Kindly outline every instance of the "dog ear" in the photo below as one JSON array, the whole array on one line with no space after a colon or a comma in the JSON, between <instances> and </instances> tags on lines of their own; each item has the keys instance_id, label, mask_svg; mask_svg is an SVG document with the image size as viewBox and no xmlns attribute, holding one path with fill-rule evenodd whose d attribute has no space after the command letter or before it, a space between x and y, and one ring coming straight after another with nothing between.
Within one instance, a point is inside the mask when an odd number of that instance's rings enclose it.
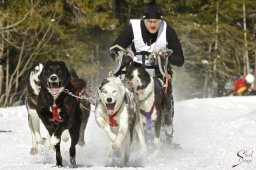
<instances>
[{"instance_id":1,"label":"dog ear","mask_svg":"<svg viewBox=\"0 0 256 170\"><path fill-rule=\"evenodd\" d=\"M103 79L99 87L100 92L101 91L103 86L110 81L106 78L107 79Z\"/></svg>"},{"instance_id":2,"label":"dog ear","mask_svg":"<svg viewBox=\"0 0 256 170\"><path fill-rule=\"evenodd\" d=\"M30 72L34 69L36 65L39 65L39 62L35 61L34 60L31 66L30 65L29 72Z\"/></svg>"},{"instance_id":3,"label":"dog ear","mask_svg":"<svg viewBox=\"0 0 256 170\"><path fill-rule=\"evenodd\" d=\"M79 78L75 70L75 69L72 68L70 69L69 70L71 77L71 79L78 79Z\"/></svg>"},{"instance_id":4,"label":"dog ear","mask_svg":"<svg viewBox=\"0 0 256 170\"><path fill-rule=\"evenodd\" d=\"M133 79L133 73L134 69L142 67L142 64L135 62L133 62L128 66L126 76L129 80Z\"/></svg>"},{"instance_id":5,"label":"dog ear","mask_svg":"<svg viewBox=\"0 0 256 170\"><path fill-rule=\"evenodd\" d=\"M117 87L121 93L122 97L123 96L125 95L125 91L126 91L121 79L118 77L113 77L114 79L114 81L117 85Z\"/></svg>"},{"instance_id":6,"label":"dog ear","mask_svg":"<svg viewBox=\"0 0 256 170\"><path fill-rule=\"evenodd\" d=\"M49 60L44 64L44 68L45 68L51 63L53 62L50 60Z\"/></svg>"},{"instance_id":7,"label":"dog ear","mask_svg":"<svg viewBox=\"0 0 256 170\"><path fill-rule=\"evenodd\" d=\"M44 88L44 85L48 84L47 83L45 77L44 79L45 71L45 67L43 67L43 69L40 75L39 74L39 78L41 86L42 87Z\"/></svg>"},{"instance_id":8,"label":"dog ear","mask_svg":"<svg viewBox=\"0 0 256 170\"><path fill-rule=\"evenodd\" d=\"M122 85L122 80L118 77L109 77L113 80L112 81L119 85Z\"/></svg>"},{"instance_id":9,"label":"dog ear","mask_svg":"<svg viewBox=\"0 0 256 170\"><path fill-rule=\"evenodd\" d=\"M105 84L109 82L110 81L106 78L107 79L103 79L98 89L97 88L98 100L103 102L104 100L104 98L102 94L102 89Z\"/></svg>"},{"instance_id":10,"label":"dog ear","mask_svg":"<svg viewBox=\"0 0 256 170\"><path fill-rule=\"evenodd\" d=\"M71 79L71 75L68 68L64 62L63 61L59 61L59 63L65 74L64 75L66 81L65 82L64 87L65 87L70 83Z\"/></svg>"},{"instance_id":11,"label":"dog ear","mask_svg":"<svg viewBox=\"0 0 256 170\"><path fill-rule=\"evenodd\" d=\"M101 99L101 89L99 88L98 87L97 92L99 99Z\"/></svg>"},{"instance_id":12,"label":"dog ear","mask_svg":"<svg viewBox=\"0 0 256 170\"><path fill-rule=\"evenodd\" d=\"M40 75L39 74L39 79L41 83L41 87L45 87L43 86L47 84L47 78L45 78L45 72L46 72L48 68L47 68L50 63L51 65L52 61L53 60L49 60L45 63L43 63L43 69Z\"/></svg>"}]
</instances>

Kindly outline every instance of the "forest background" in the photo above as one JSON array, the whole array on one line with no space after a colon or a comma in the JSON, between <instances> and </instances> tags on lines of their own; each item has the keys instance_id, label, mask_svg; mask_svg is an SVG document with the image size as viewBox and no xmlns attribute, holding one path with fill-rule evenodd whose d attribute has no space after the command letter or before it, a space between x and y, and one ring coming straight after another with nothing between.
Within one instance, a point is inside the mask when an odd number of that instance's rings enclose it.
<instances>
[{"instance_id":1,"label":"forest background","mask_svg":"<svg viewBox=\"0 0 256 170\"><path fill-rule=\"evenodd\" d=\"M0 107L24 104L26 89L26 79L29 67L34 61L45 62L50 59L63 61L71 68L75 69L80 77L85 79L91 88L96 88L101 80L107 76L109 71L113 69L114 63L109 54L109 49L112 43L130 19L142 18L143 12L143 7L150 0L0 0ZM209 97L224 96L232 87L232 81L239 75L245 75L250 72L256 76L256 5L255 0L155 0L162 7L164 20L174 27L181 42L186 59L183 68L173 67L175 74L174 86L177 100L199 97Z\"/></svg>"}]
</instances>

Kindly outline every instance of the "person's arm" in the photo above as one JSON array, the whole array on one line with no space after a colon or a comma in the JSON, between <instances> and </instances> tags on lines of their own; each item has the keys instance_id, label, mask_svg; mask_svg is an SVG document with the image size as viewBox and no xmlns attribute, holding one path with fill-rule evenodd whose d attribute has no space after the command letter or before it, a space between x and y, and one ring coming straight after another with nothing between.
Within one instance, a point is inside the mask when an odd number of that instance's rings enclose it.
<instances>
[{"instance_id":1,"label":"person's arm","mask_svg":"<svg viewBox=\"0 0 256 170\"><path fill-rule=\"evenodd\" d=\"M131 45L134 38L132 27L130 23L127 25L126 25L124 29L114 42L111 46L110 48L114 46L114 45L118 45L125 49ZM111 55L111 56L114 60L115 54L117 54L119 50L119 49L116 48L110 51Z\"/></svg>"},{"instance_id":2,"label":"person's arm","mask_svg":"<svg viewBox=\"0 0 256 170\"><path fill-rule=\"evenodd\" d=\"M167 26L167 34L166 32L167 39L166 37L167 43L168 43L167 48L173 50L173 54L170 56L169 60L170 64L178 66L182 66L184 63L184 57L182 48L180 42L176 33L174 29L168 25Z\"/></svg>"}]
</instances>

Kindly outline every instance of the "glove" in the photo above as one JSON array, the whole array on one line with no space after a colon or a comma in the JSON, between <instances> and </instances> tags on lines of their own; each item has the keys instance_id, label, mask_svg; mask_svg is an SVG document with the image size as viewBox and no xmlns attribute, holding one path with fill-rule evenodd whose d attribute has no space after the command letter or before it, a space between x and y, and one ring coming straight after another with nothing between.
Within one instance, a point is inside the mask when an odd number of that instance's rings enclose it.
<instances>
[{"instance_id":1,"label":"glove","mask_svg":"<svg viewBox=\"0 0 256 170\"><path fill-rule=\"evenodd\" d=\"M123 56L120 68L119 67L119 71L117 71L114 75L114 76L118 76L122 74L122 72L123 68L124 68L132 62L134 60L132 58L126 55L123 55Z\"/></svg>"},{"instance_id":2,"label":"glove","mask_svg":"<svg viewBox=\"0 0 256 170\"><path fill-rule=\"evenodd\" d=\"M126 55L124 55L122 61L121 68L122 68L130 64L133 60L130 56Z\"/></svg>"},{"instance_id":3,"label":"glove","mask_svg":"<svg viewBox=\"0 0 256 170\"><path fill-rule=\"evenodd\" d=\"M173 52L173 50L169 49L164 49L161 51L161 55L160 53L161 58L165 59L169 57L170 57Z\"/></svg>"},{"instance_id":4,"label":"glove","mask_svg":"<svg viewBox=\"0 0 256 170\"><path fill-rule=\"evenodd\" d=\"M116 49L111 49L113 50L109 50L111 58L114 60L116 59L114 58L116 58L118 54L118 50Z\"/></svg>"}]
</instances>

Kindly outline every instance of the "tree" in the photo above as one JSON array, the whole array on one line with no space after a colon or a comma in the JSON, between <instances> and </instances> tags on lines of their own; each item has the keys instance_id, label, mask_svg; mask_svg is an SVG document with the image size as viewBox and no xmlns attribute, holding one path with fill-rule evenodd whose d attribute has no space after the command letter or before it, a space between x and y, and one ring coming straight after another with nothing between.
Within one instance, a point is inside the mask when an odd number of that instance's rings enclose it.
<instances>
[{"instance_id":1,"label":"tree","mask_svg":"<svg viewBox=\"0 0 256 170\"><path fill-rule=\"evenodd\" d=\"M16 0L4 1L2 5L1 21L5 24L0 28L1 34L1 45L3 44L4 57L6 58L6 63L4 66L4 81L2 81L3 91L1 92L0 105L3 106L8 106L21 97L24 96L24 88L27 69L34 60L46 62L48 59L61 60L65 62L69 67L82 68L77 70L83 76L93 74L98 71L97 69L91 69L98 65L98 63L92 62L94 54L92 49L95 49L95 42L90 34L96 32L94 31L98 28L101 32L112 29L117 22L111 18L110 7L109 1L75 1L70 0L54 1L44 0L46 1L34 0L30 1L24 0L20 1ZM86 67L87 73L81 69ZM111 24L106 23L111 20Z\"/></svg>"},{"instance_id":2,"label":"tree","mask_svg":"<svg viewBox=\"0 0 256 170\"><path fill-rule=\"evenodd\" d=\"M245 49L244 44L245 40L243 26L242 28L243 14L242 3L236 0L228 1L220 1L213 0L209 1L182 1L185 2L181 4L171 2L163 5L171 10L166 10L168 18L167 18L177 29L180 35L186 58L186 68L195 70L205 77L207 89L214 89L215 84L221 85L223 88L227 79L231 79L238 73L243 73L243 68L246 64L242 57ZM251 8L245 11L250 15L246 15L247 20L246 23L252 20L252 11L255 11L256 6L254 2L247 0L246 3ZM251 31L254 27L250 27L245 32L249 33L247 50L249 50L249 60L251 60L250 49L253 49L254 40L251 39L252 36ZM214 96L213 92L208 93L209 92L205 92L205 96Z\"/></svg>"},{"instance_id":3,"label":"tree","mask_svg":"<svg viewBox=\"0 0 256 170\"><path fill-rule=\"evenodd\" d=\"M0 38L0 82L3 82L4 78L3 68L4 60L4 43L3 38L2 40L3 34ZM4 27L3 26L3 22L1 18L0 19L0 28ZM0 94L2 94L2 83L0 83Z\"/></svg>"}]
</instances>

